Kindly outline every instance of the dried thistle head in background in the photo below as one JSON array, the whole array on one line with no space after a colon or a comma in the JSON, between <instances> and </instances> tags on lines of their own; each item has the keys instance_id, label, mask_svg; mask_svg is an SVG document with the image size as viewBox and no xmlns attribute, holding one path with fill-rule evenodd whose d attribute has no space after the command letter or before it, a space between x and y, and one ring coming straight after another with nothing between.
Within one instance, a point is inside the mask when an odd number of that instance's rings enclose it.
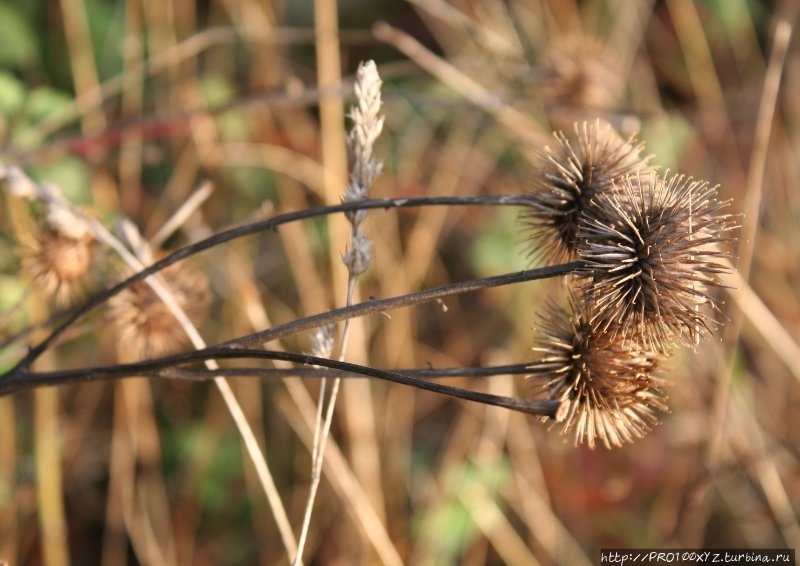
<instances>
[{"instance_id":1,"label":"dried thistle head in background","mask_svg":"<svg viewBox=\"0 0 800 566\"><path fill-rule=\"evenodd\" d=\"M543 66L544 75L541 86L541 95L550 107L565 107L571 110L607 110L617 108L624 89L624 77L617 60L601 42L592 37L581 35L564 37L555 41L544 57Z\"/></svg>"},{"instance_id":2,"label":"dried thistle head in background","mask_svg":"<svg viewBox=\"0 0 800 566\"><path fill-rule=\"evenodd\" d=\"M618 447L642 437L659 422L657 412L668 411L662 392L665 382L653 374L658 368L659 354L625 344L608 333L602 332L591 320L588 305L571 295L568 310L561 309L552 303L548 305L541 319L539 340L533 350L539 354L539 359L529 366L529 379L540 387L550 399L567 403L566 417L560 423L563 435L574 432L576 446L585 442L593 449L598 439L607 448Z\"/></svg>"},{"instance_id":3,"label":"dried thistle head in background","mask_svg":"<svg viewBox=\"0 0 800 566\"><path fill-rule=\"evenodd\" d=\"M533 242L530 251L531 257L556 262L574 259L577 253L579 224L592 216L597 194L615 191L615 183L640 170L648 170L649 157L642 157L643 144L636 141L634 136L624 140L609 124L598 121L575 124L575 145L561 132L554 133L556 144L552 148L548 146L541 158L541 168L537 174L530 192L528 206L521 215Z\"/></svg>"},{"instance_id":4,"label":"dried thistle head in background","mask_svg":"<svg viewBox=\"0 0 800 566\"><path fill-rule=\"evenodd\" d=\"M674 339L686 345L694 345L700 333L709 329L716 322L701 305L719 310L708 289L720 285L719 274L728 271L721 260L729 255L727 251L737 224L735 215L720 213L730 203L717 201L717 188L681 175L658 174L630 175L620 184L620 190L597 194L596 205L603 215L585 214L579 237L579 255L584 261L584 292L593 305L592 321L600 330L652 349L666 351Z\"/></svg>"},{"instance_id":5,"label":"dried thistle head in background","mask_svg":"<svg viewBox=\"0 0 800 566\"><path fill-rule=\"evenodd\" d=\"M72 222L64 214L49 214L40 226L25 222L18 232L22 271L46 296L53 299L57 306L68 306L94 283L95 277L93 266L96 260L97 251L96 242L80 223Z\"/></svg>"},{"instance_id":6,"label":"dried thistle head in background","mask_svg":"<svg viewBox=\"0 0 800 566\"><path fill-rule=\"evenodd\" d=\"M176 351L189 342L186 334L174 316L146 281L140 281L123 290L108 301L107 316L115 328L122 351L133 359L141 359L162 356ZM205 317L210 303L210 293L206 276L184 263L177 263L164 269L158 276L167 286L177 303L195 325L200 324Z\"/></svg>"},{"instance_id":7,"label":"dried thistle head in background","mask_svg":"<svg viewBox=\"0 0 800 566\"><path fill-rule=\"evenodd\" d=\"M39 289L58 306L68 306L89 288L95 285L101 272L97 267L100 256L90 221L82 211L64 199L59 188L51 184L34 182L21 168L14 166L6 166L0 163L0 183L12 199L18 199L15 204L9 203L13 230L19 243L19 255L21 259L21 271ZM32 216L27 208L15 208L25 201L31 202L36 211Z\"/></svg>"}]
</instances>

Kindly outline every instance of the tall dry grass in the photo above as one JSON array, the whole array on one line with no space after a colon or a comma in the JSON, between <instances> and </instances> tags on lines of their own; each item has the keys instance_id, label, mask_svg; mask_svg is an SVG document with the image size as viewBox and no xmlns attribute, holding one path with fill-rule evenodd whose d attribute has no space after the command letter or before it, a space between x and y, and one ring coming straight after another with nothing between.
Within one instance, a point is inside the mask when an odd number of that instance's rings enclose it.
<instances>
[{"instance_id":1,"label":"tall dry grass","mask_svg":"<svg viewBox=\"0 0 800 566\"><path fill-rule=\"evenodd\" d=\"M56 185L102 227L127 217L156 249L172 250L232 226L338 201L348 184L345 136L357 63L374 58L383 83L383 130L373 150L384 165L368 195L390 198L520 194L530 189L537 159L555 128L571 132L573 122L603 118L626 136L637 131L655 165L711 181L744 217L729 290L720 293L724 326L714 337L668 360L670 413L646 437L615 451L589 450L528 416L376 380L348 380L336 405L301 559L307 563L447 563L592 564L602 547L793 547L800 541L797 426L800 317L798 238L798 178L796 9L793 2L658 3L519 1L341 3L238 2L104 3L64 0L29 9L14 3L7 6L30 36L0 67L2 162ZM16 563L285 564L293 560L309 501L320 388L318 377L230 378L225 398L212 384L165 379L78 383L0 398L0 560ZM341 260L351 229L342 215L294 223L211 248L186 264L207 277L212 301L197 335L211 345L346 304L348 273ZM501 286L358 319L341 359L383 369L491 366L533 362L537 319L559 280ZM372 243L372 262L355 286L361 299L394 297L434 286L529 268L530 236L514 207L432 207L368 211L362 229ZM21 268L15 221L42 212L36 205L18 210L4 191L0 235L0 363L4 372L47 332L38 325L64 308L32 295ZM72 327L34 368L39 371L112 364L132 353L99 310ZM530 385L519 375L450 378L445 383L509 398L530 396ZM269 345L290 352L311 351L310 337L299 334ZM114 271L95 274L104 285L133 266L114 259ZM220 362L231 374L245 362ZM213 191L197 193L206 180Z\"/></svg>"}]
</instances>

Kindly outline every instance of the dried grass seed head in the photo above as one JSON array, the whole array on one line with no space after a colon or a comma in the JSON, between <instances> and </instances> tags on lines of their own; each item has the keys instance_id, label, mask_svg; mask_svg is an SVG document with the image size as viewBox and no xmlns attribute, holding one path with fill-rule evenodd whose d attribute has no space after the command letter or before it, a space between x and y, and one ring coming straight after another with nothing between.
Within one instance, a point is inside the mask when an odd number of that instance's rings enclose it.
<instances>
[{"instance_id":1,"label":"dried grass seed head","mask_svg":"<svg viewBox=\"0 0 800 566\"><path fill-rule=\"evenodd\" d=\"M383 129L384 118L380 113L382 104L381 91L382 82L379 77L375 63L370 60L360 64L356 74L354 89L357 103L351 108L349 116L353 123L347 137L347 144L351 154L352 167L348 186L342 198L343 202L356 202L366 199L370 188L382 170L382 162L373 156L374 144ZM344 212L352 227L349 246L342 255L343 261L349 272L350 277L356 277L366 271L372 259L372 243L364 234L361 226L366 216L366 210L355 210Z\"/></svg>"},{"instance_id":2,"label":"dried grass seed head","mask_svg":"<svg viewBox=\"0 0 800 566\"><path fill-rule=\"evenodd\" d=\"M664 352L676 340L687 346L695 345L699 336L718 324L708 311L719 310L709 290L720 285L719 275L728 271L721 259L728 257L738 217L724 212L729 203L717 200L717 189L704 181L697 181L683 175L657 174L653 172L648 175L630 175L620 185L620 190L596 195L596 206L603 214L585 215L579 238L579 254L583 261L583 289L593 306L593 321L601 330Z\"/></svg>"},{"instance_id":3,"label":"dried grass seed head","mask_svg":"<svg viewBox=\"0 0 800 566\"><path fill-rule=\"evenodd\" d=\"M334 343L334 325L323 325L325 326L316 327L310 337L311 345L310 354L317 357L330 358L332 354Z\"/></svg>"},{"instance_id":4,"label":"dried grass seed head","mask_svg":"<svg viewBox=\"0 0 800 566\"><path fill-rule=\"evenodd\" d=\"M353 154L354 167L353 176L357 178L361 186L369 187L380 172L380 163L375 161L372 154L375 142L381 133L385 119L380 113L382 102L381 90L382 82L378 74L375 63L370 60L359 65L356 76L356 81L354 87L356 98L356 105L351 108L349 116L354 124L347 137L348 146Z\"/></svg>"},{"instance_id":5,"label":"dried grass seed head","mask_svg":"<svg viewBox=\"0 0 800 566\"><path fill-rule=\"evenodd\" d=\"M146 281L140 281L123 290L108 301L107 316L115 329L123 350L134 359L143 359L162 356L177 351L189 343L185 332L168 308ZM184 263L172 264L157 275L166 285L178 304L194 325L199 325L206 316L211 297L206 276Z\"/></svg>"},{"instance_id":6,"label":"dried grass seed head","mask_svg":"<svg viewBox=\"0 0 800 566\"><path fill-rule=\"evenodd\" d=\"M648 170L649 157L642 157L643 144L637 141L634 135L625 140L609 124L598 121L576 123L574 144L561 132L555 132L555 146L545 148L545 153L540 157L541 165L529 194L528 206L522 214L522 218L532 242L529 252L532 258L557 262L576 258L579 224L586 218L591 218L597 194L615 191L615 183L640 170Z\"/></svg>"},{"instance_id":7,"label":"dried grass seed head","mask_svg":"<svg viewBox=\"0 0 800 566\"><path fill-rule=\"evenodd\" d=\"M371 262L372 256L372 242L361 232L359 231L351 237L350 244L346 250L342 253L342 260L348 271L351 276L358 276L364 273L368 268Z\"/></svg>"},{"instance_id":8,"label":"dried grass seed head","mask_svg":"<svg viewBox=\"0 0 800 566\"><path fill-rule=\"evenodd\" d=\"M584 443L594 449L598 440L607 448L618 447L642 437L660 422L656 413L668 411L663 394L664 381L654 375L659 365L660 354L624 344L608 333L601 332L591 321L590 313L585 311L586 304L571 296L568 310L563 310L551 302L545 309L540 326L540 334L534 350L540 358L529 366L529 380L542 389L549 399L561 401L567 408L559 425L563 434L573 433L576 445Z\"/></svg>"},{"instance_id":9,"label":"dried grass seed head","mask_svg":"<svg viewBox=\"0 0 800 566\"><path fill-rule=\"evenodd\" d=\"M382 82L378 74L375 62L370 60L360 64L357 71L354 87L356 103L350 110L349 116L352 121L352 127L347 136L347 144L351 155L352 167L348 186L342 198L343 202L356 202L367 198L368 191L382 171L382 162L373 156L374 145L383 128L384 118L380 113L382 102L381 90ZM345 214L353 225L359 225L365 215L364 211L350 211Z\"/></svg>"}]
</instances>

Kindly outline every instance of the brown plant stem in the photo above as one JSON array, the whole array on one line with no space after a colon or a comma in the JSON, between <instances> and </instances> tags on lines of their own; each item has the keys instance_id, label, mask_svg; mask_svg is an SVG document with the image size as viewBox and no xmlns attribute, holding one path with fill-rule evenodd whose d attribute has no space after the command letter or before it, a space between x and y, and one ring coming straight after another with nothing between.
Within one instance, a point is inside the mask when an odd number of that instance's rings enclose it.
<instances>
[{"instance_id":1,"label":"brown plant stem","mask_svg":"<svg viewBox=\"0 0 800 566\"><path fill-rule=\"evenodd\" d=\"M395 297L380 300L372 299L364 302L299 319L258 332L224 342L219 346L233 348L249 347L358 316L374 313L378 313L397 308L416 305L440 299L447 296L515 283L561 276L574 272L581 266L582 262L577 261L569 263L472 280L458 282Z\"/></svg>"},{"instance_id":2,"label":"brown plant stem","mask_svg":"<svg viewBox=\"0 0 800 566\"><path fill-rule=\"evenodd\" d=\"M151 373L156 369L164 369L173 365L212 359L252 358L287 361L305 366L319 366L338 370L347 374L358 374L442 394L469 401L496 406L532 415L559 420L563 403L547 400L533 400L495 395L458 388L400 372L384 370L361 365L303 354L255 349L233 349L222 347L211 347L206 349L150 361L85 369L30 373L24 380L16 381L16 391L38 387L78 381L92 381L104 379L116 379ZM8 393L7 388L0 388L0 394ZM7 385L4 378L0 383Z\"/></svg>"},{"instance_id":3,"label":"brown plant stem","mask_svg":"<svg viewBox=\"0 0 800 566\"><path fill-rule=\"evenodd\" d=\"M279 215L272 218L223 231L205 239L177 250L117 284L95 295L71 314L37 345L31 348L26 355L8 374L24 373L72 324L121 291L181 260L226 242L246 236L269 230L276 230L280 225L301 220L343 212L357 210L401 208L422 206L459 205L524 205L529 202L527 195L500 195L496 196L462 196L374 199L329 206L316 207Z\"/></svg>"},{"instance_id":4,"label":"brown plant stem","mask_svg":"<svg viewBox=\"0 0 800 566\"><path fill-rule=\"evenodd\" d=\"M94 369L113 372L113 368L130 367L141 373L190 362L209 358L208 352L222 352L224 357L237 357L229 354L255 344L259 344L328 324L332 324L349 318L427 302L447 296L501 285L560 276L573 272L580 266L580 261L546 267L479 279L459 282L396 297L380 300L375 299L296 320L259 332L237 338L212 347L174 356L126 365L110 366ZM55 385L72 381L92 380L92 376L87 376L88 369L67 370L49 374L50 380L37 381L37 376L44 375L28 371L30 366L23 361L0 378L0 396L43 385ZM126 281L145 276L161 261ZM108 377L96 377L93 379L112 379ZM80 310L86 309L91 301ZM102 293L108 294L113 288Z\"/></svg>"},{"instance_id":5,"label":"brown plant stem","mask_svg":"<svg viewBox=\"0 0 800 566\"><path fill-rule=\"evenodd\" d=\"M393 371L419 379L429 380L434 379L461 378L465 377L474 378L490 377L502 375L523 375L530 374L530 364L526 363L494 366L468 367L422 368L393 369ZM227 377L260 378L272 379L292 377L303 378L341 377L346 378L365 378L369 377L362 374L354 374L331 368L313 367L273 368L240 366L235 368L226 368L225 372ZM206 368L168 367L160 370L154 370L147 375L151 377L170 379L201 381L211 380L216 373Z\"/></svg>"},{"instance_id":6,"label":"brown plant stem","mask_svg":"<svg viewBox=\"0 0 800 566\"><path fill-rule=\"evenodd\" d=\"M342 377L347 378L367 378L371 376L362 373L327 367L300 366L296 367L241 367L218 369L185 366L198 363L215 355L219 355L221 359L231 359L266 358L262 353L270 350L226 349L221 352L211 350L193 351L157 359L124 364L35 372L27 374L25 381L0 381L4 385L0 390L0 397L42 387L49 387L67 384L118 380L143 377L195 381L212 380L222 372L228 377L270 379L293 377L302 378ZM396 369L392 371L420 380L462 377L478 378L502 375L530 374L529 363L498 366ZM275 359L271 354L267 354L266 359ZM305 354L292 354L296 356L308 356Z\"/></svg>"},{"instance_id":7,"label":"brown plant stem","mask_svg":"<svg viewBox=\"0 0 800 566\"><path fill-rule=\"evenodd\" d=\"M35 451L36 461L36 489L38 500L39 524L41 532L41 549L46 563L61 566L70 564L66 518L63 497L62 468L59 439L59 394L58 390L37 389L34 396Z\"/></svg>"}]
</instances>

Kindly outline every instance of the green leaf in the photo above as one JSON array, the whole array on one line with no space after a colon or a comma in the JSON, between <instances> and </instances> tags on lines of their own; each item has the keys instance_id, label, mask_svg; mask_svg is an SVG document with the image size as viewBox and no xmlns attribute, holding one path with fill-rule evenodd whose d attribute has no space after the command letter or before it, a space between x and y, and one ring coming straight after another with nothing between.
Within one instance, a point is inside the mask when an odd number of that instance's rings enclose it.
<instances>
[{"instance_id":1,"label":"green leaf","mask_svg":"<svg viewBox=\"0 0 800 566\"><path fill-rule=\"evenodd\" d=\"M666 121L658 121L644 127L641 138L647 140L645 154L653 154L657 156L657 160L654 164L661 166L662 170L666 168L675 169L681 161L682 156L688 143L690 143L694 131L691 124L687 121L685 117L676 112L670 112Z\"/></svg>"},{"instance_id":2,"label":"green leaf","mask_svg":"<svg viewBox=\"0 0 800 566\"><path fill-rule=\"evenodd\" d=\"M65 157L59 161L30 168L31 176L44 183L50 183L59 187L65 198L75 204L84 204L91 201L90 182L90 175L86 164L78 158L72 157Z\"/></svg>"},{"instance_id":3,"label":"green leaf","mask_svg":"<svg viewBox=\"0 0 800 566\"><path fill-rule=\"evenodd\" d=\"M26 111L29 118L35 122L41 120L66 106L72 102L72 97L68 94L62 91L46 86L42 86L33 89L30 93L27 103Z\"/></svg>"},{"instance_id":4,"label":"green leaf","mask_svg":"<svg viewBox=\"0 0 800 566\"><path fill-rule=\"evenodd\" d=\"M29 283L20 277L0 275L0 315L5 314L19 302L28 288ZM26 352L25 344L16 343L0 349L0 375L14 367L18 361L22 359ZM0 337L7 337L23 330L28 322L27 312L24 308L20 308L9 318L5 322L0 333Z\"/></svg>"},{"instance_id":5,"label":"green leaf","mask_svg":"<svg viewBox=\"0 0 800 566\"><path fill-rule=\"evenodd\" d=\"M227 77L222 76L221 74L214 73L212 74L206 74L201 77L199 85L204 104L211 107L220 105L225 103L232 99L235 94L235 89Z\"/></svg>"},{"instance_id":6,"label":"green leaf","mask_svg":"<svg viewBox=\"0 0 800 566\"><path fill-rule=\"evenodd\" d=\"M18 302L26 291L28 283L20 277L12 276L6 276L0 275L0 312L5 312Z\"/></svg>"},{"instance_id":7,"label":"green leaf","mask_svg":"<svg viewBox=\"0 0 800 566\"><path fill-rule=\"evenodd\" d=\"M518 212L510 207L503 207L489 224L481 229L470 251L471 262L477 273L482 277L526 269L530 266L530 261L525 252L526 248L521 239L525 235L520 229L522 225L519 221Z\"/></svg>"},{"instance_id":8,"label":"green leaf","mask_svg":"<svg viewBox=\"0 0 800 566\"><path fill-rule=\"evenodd\" d=\"M422 546L428 549L436 564L449 564L456 563L478 534L479 530L469 511L460 500L460 496L478 487L494 500L498 499L498 492L507 481L510 475L510 466L505 459L470 462L466 462L454 473L445 484L445 491L439 504L419 514L415 530Z\"/></svg>"},{"instance_id":9,"label":"green leaf","mask_svg":"<svg viewBox=\"0 0 800 566\"><path fill-rule=\"evenodd\" d=\"M0 65L18 67L27 65L38 58L34 31L17 7L3 1L0 5L0 36L2 40L0 44Z\"/></svg>"},{"instance_id":10,"label":"green leaf","mask_svg":"<svg viewBox=\"0 0 800 566\"><path fill-rule=\"evenodd\" d=\"M0 113L9 116L17 113L24 105L26 98L26 89L24 84L20 82L17 78L8 72L0 71Z\"/></svg>"}]
</instances>

